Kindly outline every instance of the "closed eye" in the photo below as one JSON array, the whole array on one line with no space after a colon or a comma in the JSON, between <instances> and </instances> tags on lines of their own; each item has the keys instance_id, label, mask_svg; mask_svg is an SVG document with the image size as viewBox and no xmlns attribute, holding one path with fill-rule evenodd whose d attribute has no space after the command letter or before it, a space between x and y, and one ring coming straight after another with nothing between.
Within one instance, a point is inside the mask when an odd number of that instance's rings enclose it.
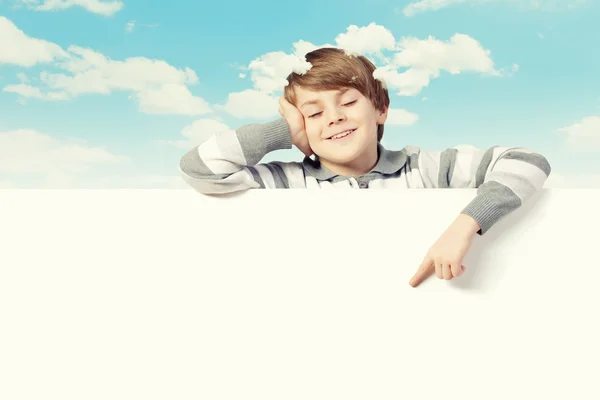
<instances>
[{"instance_id":1,"label":"closed eye","mask_svg":"<svg viewBox=\"0 0 600 400\"><path fill-rule=\"evenodd\" d=\"M322 112L318 112L318 113L313 114L307 117L310 118L314 118L322 114ZM356 103L358 101L356 100L349 102L343 105L346 106L350 106Z\"/></svg>"}]
</instances>

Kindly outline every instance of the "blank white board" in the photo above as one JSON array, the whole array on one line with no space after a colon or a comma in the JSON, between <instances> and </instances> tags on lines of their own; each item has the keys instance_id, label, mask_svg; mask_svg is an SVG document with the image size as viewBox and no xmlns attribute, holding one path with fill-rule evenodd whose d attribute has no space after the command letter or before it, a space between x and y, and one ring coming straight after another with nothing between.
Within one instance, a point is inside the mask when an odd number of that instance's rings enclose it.
<instances>
[{"instance_id":1,"label":"blank white board","mask_svg":"<svg viewBox=\"0 0 600 400\"><path fill-rule=\"evenodd\" d=\"M499 222L486 235L476 237L464 262L466 274L449 282L432 276L416 289L407 285L429 248L477 192L470 189L427 189L394 191L294 190L253 191L226 197L208 197L189 190L40 191L30 190L0 190L0 399L178 399L379 399L599 399L600 389L595 383L600 371L599 266L597 261L600 190L547 190Z\"/></svg>"}]
</instances>

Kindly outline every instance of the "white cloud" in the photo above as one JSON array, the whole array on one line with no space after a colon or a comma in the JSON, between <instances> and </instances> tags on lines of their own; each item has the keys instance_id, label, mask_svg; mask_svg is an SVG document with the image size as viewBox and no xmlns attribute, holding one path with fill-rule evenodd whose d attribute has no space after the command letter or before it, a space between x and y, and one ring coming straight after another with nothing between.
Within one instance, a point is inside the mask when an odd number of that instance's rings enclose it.
<instances>
[{"instance_id":1,"label":"white cloud","mask_svg":"<svg viewBox=\"0 0 600 400\"><path fill-rule=\"evenodd\" d=\"M213 112L205 100L192 94L186 85L198 83L198 78L194 71L189 68L179 69L161 60L154 60L143 57L131 57L122 61L112 60L100 53L93 50L71 45L68 49L71 56L69 60L56 64L72 74L54 74L43 72L40 76L41 80L51 89L66 92L72 97L87 93L108 94L115 90L129 91L134 92L132 97L138 100L141 112L156 114L198 115Z\"/></svg>"},{"instance_id":2,"label":"white cloud","mask_svg":"<svg viewBox=\"0 0 600 400\"><path fill-rule=\"evenodd\" d=\"M266 119L274 117L278 115L278 99L269 94L257 90L249 89L241 92L229 93L226 105L218 105L214 108L221 109L238 118L247 118Z\"/></svg>"},{"instance_id":3,"label":"white cloud","mask_svg":"<svg viewBox=\"0 0 600 400\"><path fill-rule=\"evenodd\" d=\"M21 82L21 83L26 84L29 82L29 79L25 73L17 73L17 76Z\"/></svg>"},{"instance_id":4,"label":"white cloud","mask_svg":"<svg viewBox=\"0 0 600 400\"><path fill-rule=\"evenodd\" d=\"M154 60L143 57L131 57L122 61L112 60L100 53L93 50L76 46L70 46L68 50L72 57L67 61L58 63L58 66L72 73L72 76L61 74L45 74L44 79L51 87L64 89L72 94L87 93L104 93L113 90L126 90L137 91L147 89L149 85L174 84L194 84L198 82L198 78L193 70L186 68L182 70L172 66L161 60Z\"/></svg>"},{"instance_id":5,"label":"white cloud","mask_svg":"<svg viewBox=\"0 0 600 400\"><path fill-rule=\"evenodd\" d=\"M402 73L398 72L397 68L392 65L389 65L377 68L373 75L377 79L383 80L389 91L392 88L398 88L400 89L397 94L403 96L414 96L420 93L424 87L428 86L431 79L439 76L439 71L434 71L412 68Z\"/></svg>"},{"instance_id":6,"label":"white cloud","mask_svg":"<svg viewBox=\"0 0 600 400\"><path fill-rule=\"evenodd\" d=\"M434 71L435 70L445 70L453 74L458 74L464 71L470 71L486 73L495 73L489 50L484 49L480 43L468 35L457 33L451 37L449 41L442 41L430 36L428 39L406 38L401 39L399 43L400 52L395 55L394 60L394 64L401 67L407 67Z\"/></svg>"},{"instance_id":7,"label":"white cloud","mask_svg":"<svg viewBox=\"0 0 600 400\"><path fill-rule=\"evenodd\" d=\"M31 67L40 63L50 63L58 59L68 57L68 54L60 46L44 40L32 38L26 35L22 30L18 29L14 23L5 17L0 16L0 56L0 64L10 64L25 67Z\"/></svg>"},{"instance_id":8,"label":"white cloud","mask_svg":"<svg viewBox=\"0 0 600 400\"><path fill-rule=\"evenodd\" d=\"M194 96L184 84L164 84L155 89L147 89L136 92L134 96L138 101L140 110L145 113L150 114L174 114L191 116L212 113L213 111L209 105L204 99Z\"/></svg>"},{"instance_id":9,"label":"white cloud","mask_svg":"<svg viewBox=\"0 0 600 400\"><path fill-rule=\"evenodd\" d=\"M123 174L120 170L127 165L131 166L131 159L111 152L101 147L89 145L86 141L75 139L60 140L31 129L19 129L10 131L0 131L0 177L0 189L38 188L59 189L117 189L121 188L144 189L187 189L186 185L177 174L167 175L144 173ZM109 174L105 171L116 168L116 172Z\"/></svg>"},{"instance_id":10,"label":"white cloud","mask_svg":"<svg viewBox=\"0 0 600 400\"><path fill-rule=\"evenodd\" d=\"M3 88L4 92L17 94L25 98L33 98L43 100L55 101L66 100L69 98L68 94L64 92L42 92L40 88L25 84L17 84L13 85L8 85Z\"/></svg>"},{"instance_id":11,"label":"white cloud","mask_svg":"<svg viewBox=\"0 0 600 400\"><path fill-rule=\"evenodd\" d=\"M159 140L158 142L162 144L172 145L178 148L188 150L202 143L216 133L227 131L231 129L231 128L219 120L206 118L208 119L199 119L194 121L189 125L185 126L182 131L182 134L187 140Z\"/></svg>"},{"instance_id":12,"label":"white cloud","mask_svg":"<svg viewBox=\"0 0 600 400\"><path fill-rule=\"evenodd\" d=\"M522 9L527 10L556 11L561 11L578 7L588 3L588 0L422 0L410 3L404 7L403 11L404 15L410 17L423 12L434 11L453 6L464 4L482 5L488 3L502 3Z\"/></svg>"},{"instance_id":13,"label":"white cloud","mask_svg":"<svg viewBox=\"0 0 600 400\"><path fill-rule=\"evenodd\" d=\"M375 71L374 76L379 79L383 79L389 89L394 88L399 89L397 94L401 96L414 96L420 93L429 84L432 79L439 77L442 70L454 75L466 72L475 72L499 77L501 73L494 68L494 63L490 56L490 51L485 49L479 42L467 35L461 34L455 34L447 41L442 41L430 36L428 39L404 38L399 41L399 52L395 54L391 63L380 67ZM399 72L397 68L406 68L404 72Z\"/></svg>"},{"instance_id":14,"label":"white cloud","mask_svg":"<svg viewBox=\"0 0 600 400\"><path fill-rule=\"evenodd\" d=\"M101 147L93 147L80 140L59 140L31 129L20 129L9 131L0 132L0 174L33 174L48 178L67 177L88 171L91 167L106 165L116 165L129 161L126 157L114 154Z\"/></svg>"},{"instance_id":15,"label":"white cloud","mask_svg":"<svg viewBox=\"0 0 600 400\"><path fill-rule=\"evenodd\" d=\"M370 54L382 56L382 50L394 50L396 45L394 37L390 30L380 25L372 23L367 26L361 27L354 25L349 26L346 33L339 34L336 38L337 47L344 49L347 53L354 54L361 54L366 55Z\"/></svg>"},{"instance_id":16,"label":"white cloud","mask_svg":"<svg viewBox=\"0 0 600 400\"><path fill-rule=\"evenodd\" d=\"M40 81L46 87L37 87L23 82L19 85L7 85L3 91L18 94L22 99L33 98L44 100L65 100L84 94L109 94L115 91L124 91L133 92L132 98L137 99L142 112L156 114L199 115L213 112L205 100L192 94L188 87L199 82L195 72L189 68L179 69L161 60L155 60L143 57L130 57L123 60L113 60L94 50L77 46L69 46L66 51L54 44L29 37L19 30L6 18L0 17L0 36L9 38L0 42L0 62L7 62L23 66L31 66L41 62L53 62L53 66L63 70L61 73L40 72Z\"/></svg>"},{"instance_id":17,"label":"white cloud","mask_svg":"<svg viewBox=\"0 0 600 400\"><path fill-rule=\"evenodd\" d=\"M560 135L565 136L566 140L566 144L569 149L573 151L584 152L593 152L600 151L600 116L589 116L582 119L578 122L568 126L559 129L555 132Z\"/></svg>"},{"instance_id":18,"label":"white cloud","mask_svg":"<svg viewBox=\"0 0 600 400\"><path fill-rule=\"evenodd\" d=\"M403 109L396 109L390 108L388 112L388 116L385 125L412 125L417 122L418 118L419 118L417 114L408 111Z\"/></svg>"},{"instance_id":19,"label":"white cloud","mask_svg":"<svg viewBox=\"0 0 600 400\"><path fill-rule=\"evenodd\" d=\"M83 8L89 12L105 16L112 16L123 8L124 4L122 1L81 0L18 0L19 3L37 11L51 11L62 10L76 6Z\"/></svg>"},{"instance_id":20,"label":"white cloud","mask_svg":"<svg viewBox=\"0 0 600 400\"><path fill-rule=\"evenodd\" d=\"M136 21L134 20L127 22L125 29L126 32L129 33L133 32L135 25Z\"/></svg>"},{"instance_id":21,"label":"white cloud","mask_svg":"<svg viewBox=\"0 0 600 400\"><path fill-rule=\"evenodd\" d=\"M256 89L265 93L272 93L282 89L287 84L286 77L293 71L300 73L306 72L311 66L304 57L299 57L294 54L287 54L280 51L267 53L255 59L249 64L248 69L251 73L251 79Z\"/></svg>"}]
</instances>

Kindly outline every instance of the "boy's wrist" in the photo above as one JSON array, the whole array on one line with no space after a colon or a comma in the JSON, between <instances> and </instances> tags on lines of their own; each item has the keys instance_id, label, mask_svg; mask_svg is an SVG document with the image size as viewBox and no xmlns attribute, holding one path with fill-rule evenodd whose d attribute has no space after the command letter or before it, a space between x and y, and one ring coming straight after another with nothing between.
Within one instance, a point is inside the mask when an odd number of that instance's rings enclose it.
<instances>
[{"instance_id":1,"label":"boy's wrist","mask_svg":"<svg viewBox=\"0 0 600 400\"><path fill-rule=\"evenodd\" d=\"M481 230L479 223L472 217L466 214L462 213L455 219L452 225L452 229L460 233L463 233L468 236L474 236L477 232Z\"/></svg>"},{"instance_id":2,"label":"boy's wrist","mask_svg":"<svg viewBox=\"0 0 600 400\"><path fill-rule=\"evenodd\" d=\"M284 149L290 149L292 146L292 139L289 126L285 119L281 118L262 125L263 129L263 136L265 140L267 152Z\"/></svg>"}]
</instances>

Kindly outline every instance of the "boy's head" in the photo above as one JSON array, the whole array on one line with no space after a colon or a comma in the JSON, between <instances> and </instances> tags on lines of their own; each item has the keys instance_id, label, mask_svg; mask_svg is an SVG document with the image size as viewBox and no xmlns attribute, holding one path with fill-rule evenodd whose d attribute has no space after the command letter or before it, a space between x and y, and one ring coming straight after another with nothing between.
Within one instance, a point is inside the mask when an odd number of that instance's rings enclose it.
<instances>
[{"instance_id":1,"label":"boy's head","mask_svg":"<svg viewBox=\"0 0 600 400\"><path fill-rule=\"evenodd\" d=\"M383 136L384 126L390 102L388 92L383 83L373 77L375 66L365 57L346 54L344 50L336 48L320 48L307 54L305 59L313 65L306 74L291 73L287 79L289 83L284 90L284 96L286 100L297 107L303 115L309 143L314 153L333 164L344 164L348 165L365 156L365 152L376 154L377 144ZM353 130L351 134L342 139L334 139L330 137L348 129Z\"/></svg>"}]
</instances>

